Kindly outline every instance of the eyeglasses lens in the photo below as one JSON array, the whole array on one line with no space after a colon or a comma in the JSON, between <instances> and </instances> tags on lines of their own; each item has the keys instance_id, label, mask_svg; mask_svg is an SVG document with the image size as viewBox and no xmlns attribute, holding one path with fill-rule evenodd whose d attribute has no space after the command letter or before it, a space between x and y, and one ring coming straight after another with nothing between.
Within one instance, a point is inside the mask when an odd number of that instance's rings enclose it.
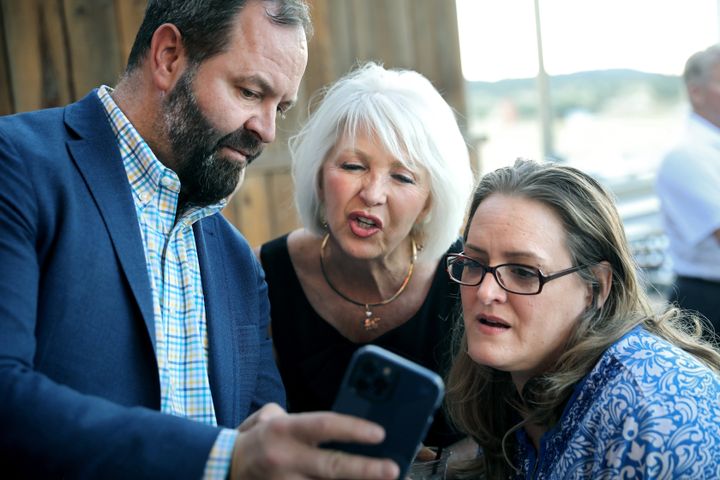
<instances>
[{"instance_id":1,"label":"eyeglasses lens","mask_svg":"<svg viewBox=\"0 0 720 480\"><path fill-rule=\"evenodd\" d=\"M538 292L540 288L540 279L539 272L534 268L521 265L508 264L496 267L493 272L496 280L501 287L510 292L524 294L533 294ZM478 262L460 257L456 257L451 263L450 274L454 280L466 285L479 285L483 279L485 273L490 271L489 269Z\"/></svg>"}]
</instances>

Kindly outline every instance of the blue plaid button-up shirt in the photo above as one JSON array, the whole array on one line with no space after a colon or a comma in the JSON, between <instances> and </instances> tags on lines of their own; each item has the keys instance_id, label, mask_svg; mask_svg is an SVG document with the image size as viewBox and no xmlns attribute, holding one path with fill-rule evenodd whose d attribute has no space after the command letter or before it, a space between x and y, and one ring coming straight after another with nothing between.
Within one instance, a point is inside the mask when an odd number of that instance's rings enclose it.
<instances>
[{"instance_id":1,"label":"blue plaid button-up shirt","mask_svg":"<svg viewBox=\"0 0 720 480\"><path fill-rule=\"evenodd\" d=\"M226 201L203 208L191 208L176 220L176 216L180 182L175 172L162 164L110 96L111 89L102 85L98 92L118 141L121 155L133 196L144 247L147 268L152 290L157 359L161 391L161 411L212 425L217 424L208 377L208 344L204 298L194 234L192 228L193 223L222 209ZM204 477L223 479L228 473L236 431L223 428L210 453Z\"/></svg>"}]
</instances>

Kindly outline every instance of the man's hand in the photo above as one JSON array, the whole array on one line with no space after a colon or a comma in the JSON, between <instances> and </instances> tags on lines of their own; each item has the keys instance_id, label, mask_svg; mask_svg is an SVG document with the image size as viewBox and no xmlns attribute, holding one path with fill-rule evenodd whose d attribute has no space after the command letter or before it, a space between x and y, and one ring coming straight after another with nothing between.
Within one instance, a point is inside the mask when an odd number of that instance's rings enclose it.
<instances>
[{"instance_id":1,"label":"man's hand","mask_svg":"<svg viewBox=\"0 0 720 480\"><path fill-rule=\"evenodd\" d=\"M332 441L379 444L384 438L384 430L376 424L357 418L330 412L318 412L288 415L282 408L275 404L268 404L247 419L238 428L239 434L234 447L231 469L231 478L244 480L259 479L347 479L388 480L397 478L399 471L398 466L390 460L373 459L331 450L318 448L319 444Z\"/></svg>"}]
</instances>

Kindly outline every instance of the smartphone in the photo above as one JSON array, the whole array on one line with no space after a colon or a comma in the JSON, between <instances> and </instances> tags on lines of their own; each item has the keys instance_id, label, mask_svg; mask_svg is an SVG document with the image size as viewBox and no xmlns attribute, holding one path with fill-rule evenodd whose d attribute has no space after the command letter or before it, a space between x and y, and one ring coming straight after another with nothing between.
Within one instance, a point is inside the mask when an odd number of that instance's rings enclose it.
<instances>
[{"instance_id":1,"label":"smartphone","mask_svg":"<svg viewBox=\"0 0 720 480\"><path fill-rule=\"evenodd\" d=\"M367 344L355 352L346 371L333 407L333 411L367 419L385 427L386 437L382 443L374 445L339 443L326 443L325 447L367 456L389 458L395 461L400 467L400 479L404 478L425 436L444 395L444 386L441 378L435 372L377 346Z\"/></svg>"}]
</instances>

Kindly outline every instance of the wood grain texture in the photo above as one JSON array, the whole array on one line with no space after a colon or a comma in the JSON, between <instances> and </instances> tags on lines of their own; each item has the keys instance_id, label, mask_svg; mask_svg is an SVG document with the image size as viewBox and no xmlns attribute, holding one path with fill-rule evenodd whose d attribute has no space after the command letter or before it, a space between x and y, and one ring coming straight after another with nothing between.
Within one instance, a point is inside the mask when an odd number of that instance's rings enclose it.
<instances>
[{"instance_id":1,"label":"wood grain texture","mask_svg":"<svg viewBox=\"0 0 720 480\"><path fill-rule=\"evenodd\" d=\"M270 205L268 195L268 184L267 175L247 175L243 184L238 192L236 193L234 201L238 202L238 206L240 213L239 223L236 225L253 247L257 246L271 238L273 234L271 220L272 211L275 207Z\"/></svg>"},{"instance_id":2,"label":"wood grain texture","mask_svg":"<svg viewBox=\"0 0 720 480\"><path fill-rule=\"evenodd\" d=\"M101 84L113 86L119 77L124 62L120 61L121 56L114 10L113 0L64 0L64 11L67 24L68 43L69 53L72 59L71 66L71 72L74 89L77 96L83 96L90 90Z\"/></svg>"},{"instance_id":3,"label":"wood grain texture","mask_svg":"<svg viewBox=\"0 0 720 480\"><path fill-rule=\"evenodd\" d=\"M126 65L137 31L142 21L147 1L145 0L114 0L114 11L116 18L116 22L117 34L119 46L120 64L123 69Z\"/></svg>"},{"instance_id":4,"label":"wood grain texture","mask_svg":"<svg viewBox=\"0 0 720 480\"><path fill-rule=\"evenodd\" d=\"M271 233L275 233L279 234L291 231L299 227L300 225L294 202L294 188L291 173L289 168L281 168L270 173L268 186L269 199L268 204L272 206L273 215L271 217Z\"/></svg>"},{"instance_id":5,"label":"wood grain texture","mask_svg":"<svg viewBox=\"0 0 720 480\"><path fill-rule=\"evenodd\" d=\"M25 111L62 105L67 103L73 99L73 93L68 81L67 56L60 0L2 0L4 34L7 50L7 61L13 99L14 112Z\"/></svg>"},{"instance_id":6,"label":"wood grain texture","mask_svg":"<svg viewBox=\"0 0 720 480\"><path fill-rule=\"evenodd\" d=\"M0 2L0 27L3 33L0 37L0 115L7 115L13 113L15 110L13 96L13 88L10 75L11 69L7 52L6 36L4 34L6 30L5 23L5 17L2 2Z\"/></svg>"}]
</instances>

